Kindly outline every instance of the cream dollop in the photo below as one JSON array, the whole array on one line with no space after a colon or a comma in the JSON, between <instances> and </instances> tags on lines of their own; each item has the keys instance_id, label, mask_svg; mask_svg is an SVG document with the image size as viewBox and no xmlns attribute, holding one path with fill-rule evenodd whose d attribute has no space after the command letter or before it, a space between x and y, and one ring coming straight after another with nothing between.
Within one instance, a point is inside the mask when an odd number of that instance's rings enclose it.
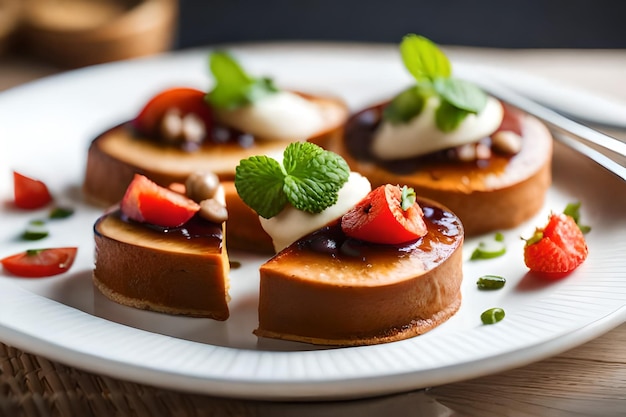
<instances>
[{"instance_id":1,"label":"cream dollop","mask_svg":"<svg viewBox=\"0 0 626 417\"><path fill-rule=\"evenodd\" d=\"M294 93L287 91L280 91L262 98L250 105L231 110L217 109L216 116L219 121L229 126L248 133L263 139L291 141L301 141L305 140L323 129L327 122L322 109L314 102Z\"/></svg>"},{"instance_id":2,"label":"cream dollop","mask_svg":"<svg viewBox=\"0 0 626 417\"><path fill-rule=\"evenodd\" d=\"M339 218L364 198L371 190L371 185L368 179L357 173L351 172L348 180L340 190L338 194L338 199L337 203L317 214L313 214L298 210L289 205L282 210L277 216L267 219L260 217L260 221L263 228L273 240L274 248L277 253L298 239L330 223Z\"/></svg>"},{"instance_id":3,"label":"cream dollop","mask_svg":"<svg viewBox=\"0 0 626 417\"><path fill-rule=\"evenodd\" d=\"M455 147L474 142L491 135L501 124L504 112L502 105L498 100L492 97L488 97L486 107L478 114L469 114L456 129L450 132L443 132L436 127L435 114L440 102L438 97L433 96L427 100L421 113L407 123L401 124L394 124L384 121L375 134L372 146L372 151L374 155L383 160L401 159L418 156L444 149Z\"/></svg>"}]
</instances>

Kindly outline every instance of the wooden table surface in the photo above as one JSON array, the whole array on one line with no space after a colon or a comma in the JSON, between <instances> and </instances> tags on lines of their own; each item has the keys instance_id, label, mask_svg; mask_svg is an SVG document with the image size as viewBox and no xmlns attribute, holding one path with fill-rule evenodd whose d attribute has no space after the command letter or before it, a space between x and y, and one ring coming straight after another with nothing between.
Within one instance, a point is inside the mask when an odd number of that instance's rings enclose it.
<instances>
[{"instance_id":1,"label":"wooden table surface","mask_svg":"<svg viewBox=\"0 0 626 417\"><path fill-rule=\"evenodd\" d=\"M347 415L364 416L385 414L405 416L626 416L626 323L598 338L554 357L516 369L467 381L381 398L344 402L308 403L276 403L223 399L165 390L91 374L0 344L0 415L46 416L51 415L129 415L226 416ZM626 102L626 51L508 50L490 50L466 48L450 48L453 55L461 57L480 57L481 61L551 78ZM0 58L0 91L37 78L59 72L57 68L29 59L6 56ZM33 371L11 374L18 362Z\"/></svg>"}]
</instances>

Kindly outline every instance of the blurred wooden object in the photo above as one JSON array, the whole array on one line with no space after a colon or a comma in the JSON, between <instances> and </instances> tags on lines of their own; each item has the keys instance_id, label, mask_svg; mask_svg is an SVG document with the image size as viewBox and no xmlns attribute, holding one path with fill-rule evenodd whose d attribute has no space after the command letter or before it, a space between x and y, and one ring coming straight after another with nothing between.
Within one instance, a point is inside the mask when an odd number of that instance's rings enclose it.
<instances>
[{"instance_id":1,"label":"blurred wooden object","mask_svg":"<svg viewBox=\"0 0 626 417\"><path fill-rule=\"evenodd\" d=\"M15 32L19 24L21 12L21 0L0 0L0 53L2 53L11 46Z\"/></svg>"},{"instance_id":2,"label":"blurred wooden object","mask_svg":"<svg viewBox=\"0 0 626 417\"><path fill-rule=\"evenodd\" d=\"M20 35L25 50L61 67L72 68L149 55L165 51L172 46L176 29L178 12L178 0L23 0L23 11Z\"/></svg>"}]
</instances>

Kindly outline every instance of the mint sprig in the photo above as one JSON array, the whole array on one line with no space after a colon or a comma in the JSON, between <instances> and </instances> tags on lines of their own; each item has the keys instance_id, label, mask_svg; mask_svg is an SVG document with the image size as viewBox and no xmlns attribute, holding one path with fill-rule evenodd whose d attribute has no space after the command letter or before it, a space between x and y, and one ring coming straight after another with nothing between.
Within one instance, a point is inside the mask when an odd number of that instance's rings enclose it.
<instances>
[{"instance_id":1,"label":"mint sprig","mask_svg":"<svg viewBox=\"0 0 626 417\"><path fill-rule=\"evenodd\" d=\"M409 34L404 37L400 45L401 56L406 68L416 80L416 85L404 91L394 98L386 108L384 114L385 119L392 123L405 123L422 112L425 101L432 96L438 96L440 100L440 105L436 112L436 124L439 129L446 132L456 129L469 114L479 113L485 107L487 100L486 94L475 85L466 81L452 77L452 70L451 63L443 52L431 41L424 37L413 34Z\"/></svg>"},{"instance_id":2,"label":"mint sprig","mask_svg":"<svg viewBox=\"0 0 626 417\"><path fill-rule=\"evenodd\" d=\"M274 159L267 156L255 156L242 160L236 168L235 186L239 195L246 204L258 213L261 217L270 218L278 214L289 203L297 209L311 213L318 213L335 204L338 198L338 192L347 181L349 176L349 167L343 158L314 144L306 142L296 142L288 145L284 152L282 165Z\"/></svg>"},{"instance_id":3,"label":"mint sprig","mask_svg":"<svg viewBox=\"0 0 626 417\"><path fill-rule=\"evenodd\" d=\"M215 80L215 85L212 91L207 94L206 99L213 107L224 109L233 109L250 104L278 91L270 78L255 78L246 73L236 60L227 53L220 51L216 51L211 54L210 59L210 68Z\"/></svg>"}]
</instances>

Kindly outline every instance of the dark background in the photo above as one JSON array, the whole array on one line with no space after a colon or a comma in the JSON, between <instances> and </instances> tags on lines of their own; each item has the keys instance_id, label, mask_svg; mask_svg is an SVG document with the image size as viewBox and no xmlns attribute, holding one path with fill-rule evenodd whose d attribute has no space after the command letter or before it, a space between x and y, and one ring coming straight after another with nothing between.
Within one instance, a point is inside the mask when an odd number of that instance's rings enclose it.
<instances>
[{"instance_id":1,"label":"dark background","mask_svg":"<svg viewBox=\"0 0 626 417\"><path fill-rule=\"evenodd\" d=\"M180 0L180 22L176 47L181 48L220 43L252 41L307 40L331 41L387 42L398 43L407 32L421 34L440 44L519 48L626 48L626 0L527 0L523 1L493 0L472 1L468 0L413 1L401 0L318 0L285 1L275 0L258 1L230 0Z\"/></svg>"}]
</instances>

